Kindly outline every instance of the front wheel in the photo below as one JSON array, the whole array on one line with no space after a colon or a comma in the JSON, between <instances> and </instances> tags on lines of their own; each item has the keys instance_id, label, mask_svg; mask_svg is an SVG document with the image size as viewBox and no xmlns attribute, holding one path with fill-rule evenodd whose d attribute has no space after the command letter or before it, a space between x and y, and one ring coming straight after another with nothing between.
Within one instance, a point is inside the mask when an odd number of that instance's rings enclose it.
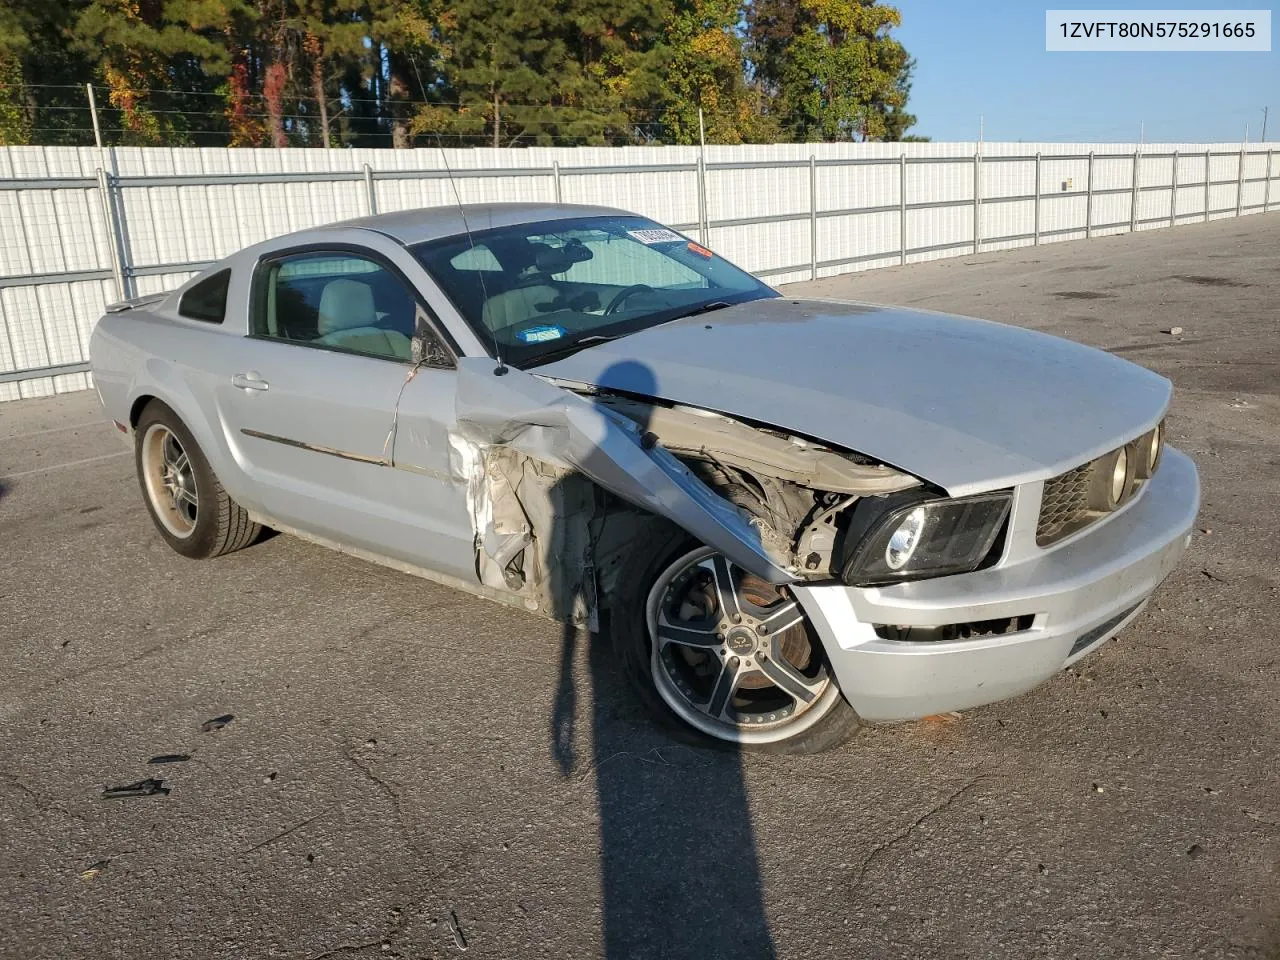
<instances>
[{"instance_id":1,"label":"front wheel","mask_svg":"<svg viewBox=\"0 0 1280 960\"><path fill-rule=\"evenodd\" d=\"M813 753L830 748L850 738L860 727L856 713L844 699L829 668L821 642L796 600L786 588L772 585L737 566L713 549L684 541L653 552L645 568L619 582L637 585L615 606L612 637L630 678L651 712L722 745L780 753Z\"/></svg>"}]
</instances>

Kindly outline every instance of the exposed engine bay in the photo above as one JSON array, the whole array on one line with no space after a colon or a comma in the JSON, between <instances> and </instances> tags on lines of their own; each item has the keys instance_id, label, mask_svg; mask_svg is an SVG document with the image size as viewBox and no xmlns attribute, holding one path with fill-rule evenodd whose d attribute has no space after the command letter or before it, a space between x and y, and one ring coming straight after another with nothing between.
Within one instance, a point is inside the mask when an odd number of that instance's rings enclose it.
<instances>
[{"instance_id":1,"label":"exposed engine bay","mask_svg":"<svg viewBox=\"0 0 1280 960\"><path fill-rule=\"evenodd\" d=\"M739 541L755 541L762 562L773 568L772 582L830 578L837 573L837 549L849 510L862 498L891 494L922 485L919 479L854 454L840 452L805 438L746 423L711 411L585 388L573 392L513 371L511 387L529 379L531 389L563 409L524 410L520 420L487 414L485 435L454 439L459 469L468 478L479 575L485 585L523 597L526 606L557 619L596 626L599 609L612 593L620 560L637 539L665 535L674 522L699 536L684 517L697 518L694 507L705 508L715 520L740 527ZM645 498L628 496L627 486L613 481L620 465L636 476L635 457L648 458L663 469L647 471ZM676 491L696 502L682 513L670 505ZM664 490L669 477L680 490ZM608 425L603 435L592 417Z\"/></svg>"}]
</instances>

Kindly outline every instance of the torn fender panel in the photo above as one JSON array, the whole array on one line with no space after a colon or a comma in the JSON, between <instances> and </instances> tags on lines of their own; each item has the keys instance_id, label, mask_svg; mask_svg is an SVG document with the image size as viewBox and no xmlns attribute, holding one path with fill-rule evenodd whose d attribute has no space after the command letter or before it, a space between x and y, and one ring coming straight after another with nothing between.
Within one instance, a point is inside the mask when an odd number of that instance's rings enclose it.
<instances>
[{"instance_id":1,"label":"torn fender panel","mask_svg":"<svg viewBox=\"0 0 1280 960\"><path fill-rule=\"evenodd\" d=\"M709 546L715 547L740 566L774 584L796 580L765 550L758 530L733 506L691 474L677 458L660 447L642 448L640 428L626 418L607 412L584 399L525 372L509 367L503 375L495 374L494 360L466 357L458 361L456 419L459 432L474 443L508 445L529 456L578 471L616 495L651 512L666 517Z\"/></svg>"}]
</instances>

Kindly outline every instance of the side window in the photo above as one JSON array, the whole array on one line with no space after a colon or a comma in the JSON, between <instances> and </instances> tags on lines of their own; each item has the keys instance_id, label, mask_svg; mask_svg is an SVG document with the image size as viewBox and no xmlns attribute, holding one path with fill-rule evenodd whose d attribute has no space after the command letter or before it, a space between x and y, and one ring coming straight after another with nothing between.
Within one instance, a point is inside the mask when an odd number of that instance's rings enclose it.
<instances>
[{"instance_id":1,"label":"side window","mask_svg":"<svg viewBox=\"0 0 1280 960\"><path fill-rule=\"evenodd\" d=\"M332 253L309 253L283 257L260 266L254 288L253 333L257 336L408 362L411 358L411 343L415 328L416 298L402 280L377 262L354 254Z\"/></svg>"},{"instance_id":2,"label":"side window","mask_svg":"<svg viewBox=\"0 0 1280 960\"><path fill-rule=\"evenodd\" d=\"M201 281L185 292L180 299L178 311L181 316L201 321L220 324L224 321L231 270L227 269Z\"/></svg>"}]
</instances>

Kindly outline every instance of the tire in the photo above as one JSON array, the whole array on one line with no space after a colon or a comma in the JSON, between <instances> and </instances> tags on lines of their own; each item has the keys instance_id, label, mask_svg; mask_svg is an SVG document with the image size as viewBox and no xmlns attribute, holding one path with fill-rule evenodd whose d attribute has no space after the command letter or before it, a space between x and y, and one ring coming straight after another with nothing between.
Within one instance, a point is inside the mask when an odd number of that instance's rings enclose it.
<instances>
[{"instance_id":1,"label":"tire","mask_svg":"<svg viewBox=\"0 0 1280 960\"><path fill-rule=\"evenodd\" d=\"M144 502L158 531L171 548L190 559L207 559L242 549L256 540L262 529L244 509L228 496L187 427L169 407L154 399L143 409L135 429L135 465Z\"/></svg>"},{"instance_id":2,"label":"tire","mask_svg":"<svg viewBox=\"0 0 1280 960\"><path fill-rule=\"evenodd\" d=\"M713 549L699 545L680 530L665 537L647 538L628 559L617 581L621 586L610 607L609 630L616 657L648 713L682 739L727 749L782 754L805 754L826 751L851 739L863 725L841 693L827 663L821 641L794 601L782 590L774 603L748 605L744 597L763 594L768 585L735 568ZM684 590L703 598L707 590L696 587L710 569L716 585L725 571L745 593L738 600L742 623L723 634L727 642L716 641L719 618L728 616L727 609L687 622L700 628L683 634L704 633L695 648L656 639L659 617L665 634L673 624L666 617ZM726 697L716 695L730 662L739 666L743 684ZM798 692L794 680L798 675L806 684L801 698L789 692L764 673L765 668L782 677ZM772 622L777 628L772 637L751 628ZM770 704L791 700L793 707L770 712ZM712 715L722 701L721 720ZM803 673L795 664L804 659Z\"/></svg>"}]
</instances>

